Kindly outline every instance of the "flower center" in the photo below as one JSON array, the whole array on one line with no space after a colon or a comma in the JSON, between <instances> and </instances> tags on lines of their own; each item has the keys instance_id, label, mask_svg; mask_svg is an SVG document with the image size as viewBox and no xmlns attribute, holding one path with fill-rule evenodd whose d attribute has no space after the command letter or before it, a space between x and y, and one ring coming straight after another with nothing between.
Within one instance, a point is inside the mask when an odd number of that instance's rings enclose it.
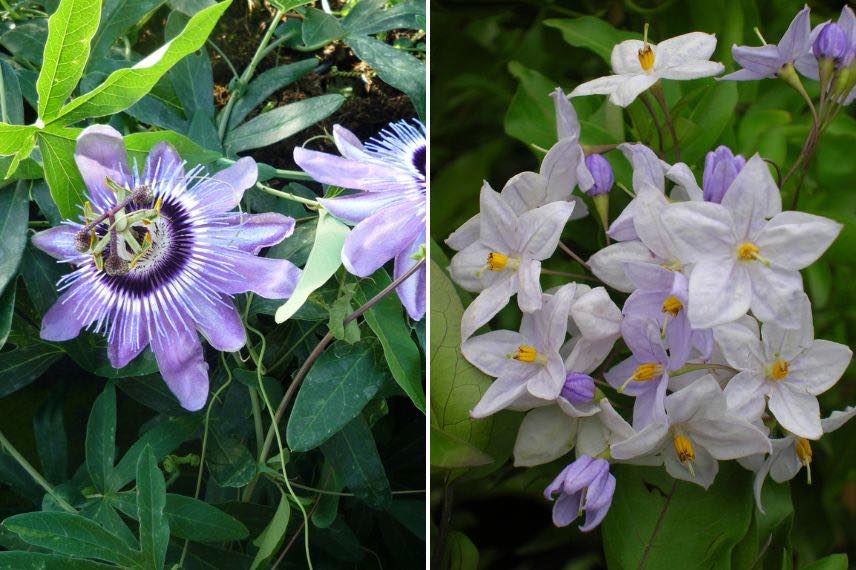
<instances>
[{"instance_id":1,"label":"flower center","mask_svg":"<svg viewBox=\"0 0 856 570\"><path fill-rule=\"evenodd\" d=\"M789 362L782 359L777 359L771 366L768 373L769 377L776 381L780 381L785 379L788 375L789 369Z\"/></svg>"},{"instance_id":2,"label":"flower center","mask_svg":"<svg viewBox=\"0 0 856 570\"><path fill-rule=\"evenodd\" d=\"M646 44L643 48L638 51L638 59L641 66L643 70L647 73L653 69L655 57L654 52L650 45Z\"/></svg>"},{"instance_id":3,"label":"flower center","mask_svg":"<svg viewBox=\"0 0 856 570\"><path fill-rule=\"evenodd\" d=\"M694 473L692 465L696 457L691 441L685 435L678 433L675 434L673 443L676 454L681 463L686 467L694 477Z\"/></svg>"},{"instance_id":4,"label":"flower center","mask_svg":"<svg viewBox=\"0 0 856 570\"><path fill-rule=\"evenodd\" d=\"M661 375L663 371L662 365L655 363L645 363L638 365L631 377L631 381L644 382L649 381L655 377Z\"/></svg>"},{"instance_id":5,"label":"flower center","mask_svg":"<svg viewBox=\"0 0 856 570\"><path fill-rule=\"evenodd\" d=\"M804 465L808 465L812 460L812 451L810 443L807 439L798 436L795 441L795 448L798 459Z\"/></svg>"},{"instance_id":6,"label":"flower center","mask_svg":"<svg viewBox=\"0 0 856 570\"><path fill-rule=\"evenodd\" d=\"M678 314L683 307L682 302L675 296L668 296L663 300L661 311L669 314L673 317L677 317Z\"/></svg>"},{"instance_id":7,"label":"flower center","mask_svg":"<svg viewBox=\"0 0 856 570\"><path fill-rule=\"evenodd\" d=\"M486 266L490 271L501 272L507 268L511 270L515 270L519 268L520 260L504 254L496 252L490 252L487 257Z\"/></svg>"},{"instance_id":8,"label":"flower center","mask_svg":"<svg viewBox=\"0 0 856 570\"><path fill-rule=\"evenodd\" d=\"M745 261L761 260L760 256L758 255L760 250L756 245L750 242L744 242L738 246L737 251L737 255L740 260Z\"/></svg>"},{"instance_id":9,"label":"flower center","mask_svg":"<svg viewBox=\"0 0 856 570\"><path fill-rule=\"evenodd\" d=\"M525 363L535 363L545 365L547 362L547 358L543 355L539 354L536 348L529 345L519 345L515 353L508 355L506 357Z\"/></svg>"}]
</instances>

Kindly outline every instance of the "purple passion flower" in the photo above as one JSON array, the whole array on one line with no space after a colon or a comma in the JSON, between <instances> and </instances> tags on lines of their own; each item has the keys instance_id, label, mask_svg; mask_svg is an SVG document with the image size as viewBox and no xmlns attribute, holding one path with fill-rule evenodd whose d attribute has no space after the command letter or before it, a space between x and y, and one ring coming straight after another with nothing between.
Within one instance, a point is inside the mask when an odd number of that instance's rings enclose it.
<instances>
[{"instance_id":1,"label":"purple passion flower","mask_svg":"<svg viewBox=\"0 0 856 570\"><path fill-rule=\"evenodd\" d=\"M84 328L107 335L108 355L113 368L122 368L150 345L164 379L183 407L194 412L204 406L208 392L208 368L197 331L217 350L237 351L245 344L245 330L230 296L251 291L265 298L277 299L290 297L301 271L285 260L256 257L261 248L276 244L292 233L295 220L275 213L248 215L230 211L238 205L245 190L255 185L258 167L251 158L241 158L233 166L206 178L199 167L185 172L183 162L171 145L161 142L150 151L141 174L128 166L122 136L110 126L96 125L86 128L77 139L75 159L89 194L80 222L70 221L32 236L35 246L61 261L77 267L57 284L63 293L42 318L41 338L55 342L75 338Z\"/></svg>"},{"instance_id":2,"label":"purple passion flower","mask_svg":"<svg viewBox=\"0 0 856 570\"><path fill-rule=\"evenodd\" d=\"M713 151L708 152L705 158L702 184L704 201L721 203L722 199L734 180L747 162L742 155L734 155L728 147L721 145Z\"/></svg>"},{"instance_id":3,"label":"purple passion flower","mask_svg":"<svg viewBox=\"0 0 856 570\"><path fill-rule=\"evenodd\" d=\"M601 459L595 459L587 455L582 455L563 469L553 482L545 490L544 495L547 500L555 500L552 515L554 526L561 527L569 525L584 509L586 513L585 524L579 528L586 533L600 524L610 508L616 484L615 477L610 474L608 461Z\"/></svg>"},{"instance_id":4,"label":"purple passion flower","mask_svg":"<svg viewBox=\"0 0 856 570\"><path fill-rule=\"evenodd\" d=\"M586 193L590 196L595 196L608 193L612 189L614 182L614 175L613 170L609 162L601 154L590 154L585 159L585 164L594 179L594 184Z\"/></svg>"},{"instance_id":5,"label":"purple passion flower","mask_svg":"<svg viewBox=\"0 0 856 570\"><path fill-rule=\"evenodd\" d=\"M389 125L378 137L362 144L353 133L338 125L334 126L334 139L342 157L296 147L294 154L295 162L318 182L360 191L343 197L318 200L329 212L355 227L346 240L342 253L342 261L348 271L359 277L367 277L394 258L394 277L398 278L417 262L414 257L425 244L426 210L426 140L423 123L401 121ZM425 266L397 288L398 295L411 318L418 320L425 315Z\"/></svg>"}]
</instances>

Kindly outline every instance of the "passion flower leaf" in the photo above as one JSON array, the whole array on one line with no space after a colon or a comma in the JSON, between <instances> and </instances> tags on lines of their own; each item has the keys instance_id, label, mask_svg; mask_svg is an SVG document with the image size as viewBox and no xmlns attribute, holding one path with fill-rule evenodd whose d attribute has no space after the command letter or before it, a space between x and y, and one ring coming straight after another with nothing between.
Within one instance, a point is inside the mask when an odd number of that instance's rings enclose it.
<instances>
[{"instance_id":1,"label":"passion flower leaf","mask_svg":"<svg viewBox=\"0 0 856 570\"><path fill-rule=\"evenodd\" d=\"M6 189L0 189L0 293L12 282L15 275L26 245L27 237L27 227L29 216L29 204L27 183L18 181L14 190Z\"/></svg>"},{"instance_id":2,"label":"passion flower leaf","mask_svg":"<svg viewBox=\"0 0 856 570\"><path fill-rule=\"evenodd\" d=\"M317 67L318 63L313 57L301 61L276 67L263 72L259 76L252 80L234 106L229 117L228 129L235 129L249 114L254 109L261 104L272 94L296 81Z\"/></svg>"},{"instance_id":3,"label":"passion flower leaf","mask_svg":"<svg viewBox=\"0 0 856 570\"><path fill-rule=\"evenodd\" d=\"M114 478L113 473L115 457L116 417L116 397L114 385L108 383L104 390L95 401L89 416L87 427L85 444L86 452L86 466L93 483L98 490L105 493L113 489Z\"/></svg>"},{"instance_id":4,"label":"passion flower leaf","mask_svg":"<svg viewBox=\"0 0 856 570\"><path fill-rule=\"evenodd\" d=\"M421 118L424 117L426 104L425 91L426 76L425 64L421 61L408 53L368 36L349 35L344 39L347 44L361 60L367 63L377 71L378 75L384 82L408 95Z\"/></svg>"},{"instance_id":5,"label":"passion flower leaf","mask_svg":"<svg viewBox=\"0 0 856 570\"><path fill-rule=\"evenodd\" d=\"M321 449L336 473L337 480L371 506L378 508L388 505L392 497L389 482L378 454L373 435L365 419L361 415L357 417L322 445Z\"/></svg>"},{"instance_id":6,"label":"passion flower leaf","mask_svg":"<svg viewBox=\"0 0 856 570\"><path fill-rule=\"evenodd\" d=\"M164 515L164 511L166 499L164 476L158 467L158 463L151 446L147 445L140 457L137 468L136 484L137 488L136 494L137 518L139 525L140 544L146 568L163 569L170 533L169 525Z\"/></svg>"}]
</instances>

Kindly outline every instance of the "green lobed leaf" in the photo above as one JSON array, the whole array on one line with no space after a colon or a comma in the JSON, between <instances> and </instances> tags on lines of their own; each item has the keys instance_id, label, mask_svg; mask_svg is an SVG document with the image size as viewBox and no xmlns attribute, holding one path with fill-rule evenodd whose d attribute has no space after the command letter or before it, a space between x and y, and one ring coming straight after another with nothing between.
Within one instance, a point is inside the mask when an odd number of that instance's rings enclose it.
<instances>
[{"instance_id":1,"label":"green lobed leaf","mask_svg":"<svg viewBox=\"0 0 856 570\"><path fill-rule=\"evenodd\" d=\"M341 106L345 99L339 94L326 94L281 106L257 116L229 132L224 141L224 145L228 152L232 154L247 150L265 147L285 139L313 125L329 116Z\"/></svg>"},{"instance_id":2,"label":"green lobed leaf","mask_svg":"<svg viewBox=\"0 0 856 570\"><path fill-rule=\"evenodd\" d=\"M57 9L48 19L48 36L44 47L43 62L36 84L38 95L38 115L44 122L48 122L56 116L80 80L89 57L90 43L98 28L101 12L101 0L62 0Z\"/></svg>"},{"instance_id":3,"label":"green lobed leaf","mask_svg":"<svg viewBox=\"0 0 856 570\"><path fill-rule=\"evenodd\" d=\"M213 97L214 89L214 82L211 62L207 50L203 47L181 59L168 73L169 78L186 116L191 117L198 112L209 118L213 118L215 110ZM168 18L165 30L166 39L171 39L187 24L189 17L179 12L172 12Z\"/></svg>"},{"instance_id":4,"label":"green lobed leaf","mask_svg":"<svg viewBox=\"0 0 856 570\"><path fill-rule=\"evenodd\" d=\"M325 210L321 210L319 214L313 247L309 254L306 264L294 291L289 299L276 310L275 319L277 323L282 323L291 318L306 301L311 293L326 283L335 273L342 264L341 253L345 239L350 231L347 226L329 214Z\"/></svg>"},{"instance_id":5,"label":"green lobed leaf","mask_svg":"<svg viewBox=\"0 0 856 570\"><path fill-rule=\"evenodd\" d=\"M16 70L7 61L0 61L0 77L2 77L2 88L3 96L0 100L0 119L3 123L20 125L24 123L25 119L24 114L22 93L20 84Z\"/></svg>"},{"instance_id":6,"label":"green lobed leaf","mask_svg":"<svg viewBox=\"0 0 856 570\"><path fill-rule=\"evenodd\" d=\"M341 429L358 415L366 404L375 396L386 378L386 371L377 362L371 341L363 341L353 345L337 344L322 354L312 367L300 389L288 422L287 431L288 446L293 451L307 451L320 445Z\"/></svg>"},{"instance_id":7,"label":"green lobed leaf","mask_svg":"<svg viewBox=\"0 0 856 570\"><path fill-rule=\"evenodd\" d=\"M100 23L92 41L92 54L90 58L94 61L104 58L118 37L142 20L145 15L153 11L163 4L165 0L104 0Z\"/></svg>"},{"instance_id":8,"label":"green lobed leaf","mask_svg":"<svg viewBox=\"0 0 856 570\"><path fill-rule=\"evenodd\" d=\"M389 483L378 453L371 430L362 416L358 416L321 446L324 456L336 472L337 478L344 486L354 492L356 496L371 506L378 508L387 505L392 497Z\"/></svg>"},{"instance_id":9,"label":"green lobed leaf","mask_svg":"<svg viewBox=\"0 0 856 570\"><path fill-rule=\"evenodd\" d=\"M204 148L184 135L171 131L148 131L129 134L123 137L128 155L128 159L132 161L136 158L140 164L144 164L145 157L154 145L161 142L168 142L173 146L182 158L192 165L199 164L209 164L220 158L220 153Z\"/></svg>"},{"instance_id":10,"label":"green lobed leaf","mask_svg":"<svg viewBox=\"0 0 856 570\"><path fill-rule=\"evenodd\" d=\"M4 397L28 385L40 377L51 365L62 357L64 352L59 346L20 334L16 334L13 329L8 336L6 350L0 353L0 397ZM13 349L9 350L7 345L15 345Z\"/></svg>"},{"instance_id":11,"label":"green lobed leaf","mask_svg":"<svg viewBox=\"0 0 856 570\"><path fill-rule=\"evenodd\" d=\"M158 467L158 463L151 446L147 445L140 456L137 468L136 485L137 520L139 521L139 536L143 562L146 569L159 570L164 567L166 553L169 541L170 531L169 525L164 515L166 496L163 474Z\"/></svg>"},{"instance_id":12,"label":"green lobed leaf","mask_svg":"<svg viewBox=\"0 0 856 570\"><path fill-rule=\"evenodd\" d=\"M100 570L116 567L88 560L78 559L72 559L62 556L37 552L17 551L0 552L0 567L7 568L13 568L17 570Z\"/></svg>"},{"instance_id":13,"label":"green lobed leaf","mask_svg":"<svg viewBox=\"0 0 856 570\"><path fill-rule=\"evenodd\" d=\"M0 123L0 155L14 155L23 147L27 145L38 129L32 125L16 125Z\"/></svg>"},{"instance_id":14,"label":"green lobed leaf","mask_svg":"<svg viewBox=\"0 0 856 570\"><path fill-rule=\"evenodd\" d=\"M566 42L573 46L588 49L602 58L606 63L610 63L611 53L614 46L627 39L643 39L641 34L617 29L601 19L593 16L584 16L579 18L569 19L549 19L544 21L544 25L558 29Z\"/></svg>"},{"instance_id":15,"label":"green lobed leaf","mask_svg":"<svg viewBox=\"0 0 856 570\"><path fill-rule=\"evenodd\" d=\"M362 0L351 8L346 17L342 20L342 24L351 35L371 35L395 29L426 29L425 2L414 0L404 0L387 8L385 0Z\"/></svg>"},{"instance_id":16,"label":"green lobed leaf","mask_svg":"<svg viewBox=\"0 0 856 570\"><path fill-rule=\"evenodd\" d=\"M179 417L165 419L144 433L130 448L118 463L114 472L115 484L114 490L120 489L133 480L138 462L146 446L150 446L158 462L175 450L179 445L196 437L201 423L200 415L185 414Z\"/></svg>"},{"instance_id":17,"label":"green lobed leaf","mask_svg":"<svg viewBox=\"0 0 856 570\"><path fill-rule=\"evenodd\" d=\"M100 524L103 528L120 538L133 550L139 550L139 544L137 538L130 529L124 520L114 507L114 496L111 495L109 498L105 497L100 499L90 500L80 511L81 514ZM134 503L134 515L136 515L136 506Z\"/></svg>"},{"instance_id":18,"label":"green lobed leaf","mask_svg":"<svg viewBox=\"0 0 856 570\"><path fill-rule=\"evenodd\" d=\"M390 293L365 313L364 318L381 343L386 361L394 379L420 410L425 412L425 395L421 380L422 376L421 367L422 358L418 348L414 342L400 302L395 294ZM366 303L392 282L385 270L381 268L370 277L359 281L359 288L356 295L357 302L361 305Z\"/></svg>"},{"instance_id":19,"label":"green lobed leaf","mask_svg":"<svg viewBox=\"0 0 856 570\"><path fill-rule=\"evenodd\" d=\"M423 62L406 52L370 37L349 34L344 41L354 52L357 57L368 64L377 71L378 75L384 82L406 94L411 100L421 118L425 116L426 102L426 70Z\"/></svg>"},{"instance_id":20,"label":"green lobed leaf","mask_svg":"<svg viewBox=\"0 0 856 570\"><path fill-rule=\"evenodd\" d=\"M84 190L85 186L74 159L74 152L76 141L77 131L70 129L42 130L38 132L37 139L44 163L44 170L45 180L49 186L51 195L63 219L75 219L79 212L78 207L84 200Z\"/></svg>"},{"instance_id":21,"label":"green lobed leaf","mask_svg":"<svg viewBox=\"0 0 856 570\"><path fill-rule=\"evenodd\" d=\"M305 13L301 28L302 40L305 46L311 46L322 45L338 39L346 32L337 18L321 10L313 8L308 8Z\"/></svg>"},{"instance_id":22,"label":"green lobed leaf","mask_svg":"<svg viewBox=\"0 0 856 570\"><path fill-rule=\"evenodd\" d=\"M0 291L4 291L7 286L12 282L23 254L27 239L27 227L29 215L28 183L18 181L14 190L0 188Z\"/></svg>"},{"instance_id":23,"label":"green lobed leaf","mask_svg":"<svg viewBox=\"0 0 856 570\"><path fill-rule=\"evenodd\" d=\"M286 495L282 492L276 512L270 522L264 530L253 542L259 549L254 559L250 568L252 570L259 568L269 560L278 550L284 539L291 513L291 509L290 504Z\"/></svg>"},{"instance_id":24,"label":"green lobed leaf","mask_svg":"<svg viewBox=\"0 0 856 570\"><path fill-rule=\"evenodd\" d=\"M149 92L158 80L174 65L184 57L201 47L224 11L231 4L231 0L225 0L195 14L180 34L157 50L130 68L121 69L110 74L102 84L63 107L52 122L66 125L86 118L97 117L114 114L126 109Z\"/></svg>"},{"instance_id":25,"label":"green lobed leaf","mask_svg":"<svg viewBox=\"0 0 856 570\"><path fill-rule=\"evenodd\" d=\"M118 537L105 530L96 523L80 515L61 512L32 512L12 516L3 521L3 527L19 536L23 540L29 544L69 556L97 559L115 563L127 568L138 567L139 553L134 552Z\"/></svg>"},{"instance_id":26,"label":"green lobed leaf","mask_svg":"<svg viewBox=\"0 0 856 570\"><path fill-rule=\"evenodd\" d=\"M93 405L87 425L85 445L86 453L86 467L92 481L96 488L103 493L113 490L113 471L115 459L116 415L116 398L115 389L112 383L108 383Z\"/></svg>"},{"instance_id":27,"label":"green lobed leaf","mask_svg":"<svg viewBox=\"0 0 856 570\"><path fill-rule=\"evenodd\" d=\"M213 427L209 433L209 448L206 458L206 463L213 479L222 487L238 488L246 486L256 476L258 468L256 460L247 448L238 439L221 434L219 429Z\"/></svg>"},{"instance_id":28,"label":"green lobed leaf","mask_svg":"<svg viewBox=\"0 0 856 570\"><path fill-rule=\"evenodd\" d=\"M732 551L749 530L754 504L752 496L751 474L732 463L721 462L715 483L707 491L696 484L675 480L661 468L654 468L619 465L614 468L617 485L611 508L602 526L607 566L621 568L669 569L679 567L708 568L727 568L730 564Z\"/></svg>"},{"instance_id":29,"label":"green lobed leaf","mask_svg":"<svg viewBox=\"0 0 856 570\"><path fill-rule=\"evenodd\" d=\"M42 465L44 475L47 480L56 483L66 481L68 458L68 445L63 414L64 394L59 390L55 390L45 401L33 417L33 425L37 451Z\"/></svg>"},{"instance_id":30,"label":"green lobed leaf","mask_svg":"<svg viewBox=\"0 0 856 570\"><path fill-rule=\"evenodd\" d=\"M228 130L234 129L259 105L275 92L293 83L317 67L317 62L313 57L294 63L283 65L265 71L252 80L235 104L229 116Z\"/></svg>"},{"instance_id":31,"label":"green lobed leaf","mask_svg":"<svg viewBox=\"0 0 856 570\"><path fill-rule=\"evenodd\" d=\"M2 348L5 344L10 332L14 310L16 291L15 283L14 280L0 296L0 348Z\"/></svg>"}]
</instances>

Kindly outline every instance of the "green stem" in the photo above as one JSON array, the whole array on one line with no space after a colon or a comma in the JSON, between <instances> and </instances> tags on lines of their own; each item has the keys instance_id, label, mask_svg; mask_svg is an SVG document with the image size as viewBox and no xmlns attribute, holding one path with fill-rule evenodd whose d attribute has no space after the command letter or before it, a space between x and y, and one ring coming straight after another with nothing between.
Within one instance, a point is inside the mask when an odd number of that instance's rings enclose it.
<instances>
[{"instance_id":1,"label":"green stem","mask_svg":"<svg viewBox=\"0 0 856 570\"><path fill-rule=\"evenodd\" d=\"M261 183L257 183L256 187L265 192L272 195L299 203L300 203L314 209L322 209L323 207L319 202L298 196L292 193L286 192L272 188Z\"/></svg>"},{"instance_id":2,"label":"green stem","mask_svg":"<svg viewBox=\"0 0 856 570\"><path fill-rule=\"evenodd\" d=\"M264 56L265 51L277 26L285 14L282 10L277 9L257 49L250 62L245 69L243 74L238 78L235 88L231 93L226 105L223 110L219 118L218 135L221 142L224 140L232 109L242 93L244 88L248 85L254 74L257 67Z\"/></svg>"},{"instance_id":3,"label":"green stem","mask_svg":"<svg viewBox=\"0 0 856 570\"><path fill-rule=\"evenodd\" d=\"M670 133L673 143L674 162L680 162L680 151L678 139L672 118L667 104L664 95L661 84L658 81L651 89L664 115L667 127Z\"/></svg>"},{"instance_id":4,"label":"green stem","mask_svg":"<svg viewBox=\"0 0 856 570\"><path fill-rule=\"evenodd\" d=\"M68 512L77 514L77 510L65 500L62 496L58 494L48 482L17 450L0 430L0 448L10 455L33 479L39 485L56 501L59 506Z\"/></svg>"},{"instance_id":5,"label":"green stem","mask_svg":"<svg viewBox=\"0 0 856 570\"><path fill-rule=\"evenodd\" d=\"M284 34L275 40L267 47L262 55L262 59L271 53L278 47L283 43L297 36L298 32L295 30Z\"/></svg>"},{"instance_id":6,"label":"green stem","mask_svg":"<svg viewBox=\"0 0 856 570\"><path fill-rule=\"evenodd\" d=\"M598 281L598 279L587 275L565 272L553 270L542 268L541 271L542 274L552 275L565 277L573 279L592 281Z\"/></svg>"},{"instance_id":7,"label":"green stem","mask_svg":"<svg viewBox=\"0 0 856 570\"><path fill-rule=\"evenodd\" d=\"M257 391L252 388L247 387L249 393L254 421L255 434L256 438L256 449L258 453L261 449L263 444L263 434L264 430L262 422L261 411L258 395Z\"/></svg>"},{"instance_id":8,"label":"green stem","mask_svg":"<svg viewBox=\"0 0 856 570\"><path fill-rule=\"evenodd\" d=\"M658 137L658 146L660 151L660 155L664 155L664 136L662 127L657 117L656 112L647 94L643 92L639 98L639 99L647 109L652 118L652 120L655 126Z\"/></svg>"},{"instance_id":9,"label":"green stem","mask_svg":"<svg viewBox=\"0 0 856 570\"><path fill-rule=\"evenodd\" d=\"M707 363L690 363L670 373L670 377L673 377L696 371L705 370L723 370L734 373L738 373L738 370L732 367L726 365Z\"/></svg>"}]
</instances>

